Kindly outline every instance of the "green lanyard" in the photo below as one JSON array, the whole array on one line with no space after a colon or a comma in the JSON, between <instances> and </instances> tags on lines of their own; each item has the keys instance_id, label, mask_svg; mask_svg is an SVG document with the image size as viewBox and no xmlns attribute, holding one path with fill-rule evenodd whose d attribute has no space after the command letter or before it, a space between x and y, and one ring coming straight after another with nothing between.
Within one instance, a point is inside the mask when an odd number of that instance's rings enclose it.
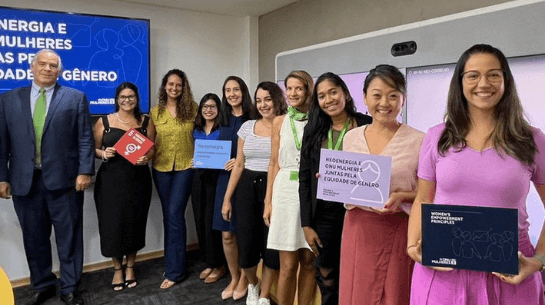
<instances>
[{"instance_id":1,"label":"green lanyard","mask_svg":"<svg viewBox=\"0 0 545 305\"><path fill-rule=\"evenodd\" d=\"M301 121L307 120L308 118L308 114L299 112L298 110L291 106L288 109L288 113L290 121L292 131L294 138L295 146L298 151L302 150L301 149L302 144L300 140L298 139L297 130L295 125L294 120ZM294 171L290 171L290 178L288 178L292 181L299 181L299 172L300 171L296 170Z\"/></svg>"},{"instance_id":2,"label":"green lanyard","mask_svg":"<svg viewBox=\"0 0 545 305\"><path fill-rule=\"evenodd\" d=\"M297 130L294 121L294 119L290 116L289 118L293 135L294 136L295 146L298 149L296 150L301 150L301 145L302 145L301 141L299 141L297 133Z\"/></svg>"},{"instance_id":3,"label":"green lanyard","mask_svg":"<svg viewBox=\"0 0 545 305\"><path fill-rule=\"evenodd\" d=\"M329 132L328 133L328 149L330 149L339 150L342 143L344 137L347 131L350 120L349 118L348 118L344 125L344 127L338 137L335 146L335 148L333 148L333 137L332 132L333 128L330 128Z\"/></svg>"}]
</instances>

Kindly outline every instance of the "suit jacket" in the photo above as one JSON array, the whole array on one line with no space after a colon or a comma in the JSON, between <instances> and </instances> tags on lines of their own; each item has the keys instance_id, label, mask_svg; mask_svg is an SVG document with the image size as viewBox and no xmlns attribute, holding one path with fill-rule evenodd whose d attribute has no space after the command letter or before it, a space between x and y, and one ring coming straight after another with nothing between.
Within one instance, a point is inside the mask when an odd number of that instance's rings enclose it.
<instances>
[{"instance_id":1,"label":"suit jacket","mask_svg":"<svg viewBox=\"0 0 545 305\"><path fill-rule=\"evenodd\" d=\"M94 174L94 141L90 119L88 100L83 92L56 84L47 113L41 144L42 172L45 186L50 190L56 190L75 186L75 180L78 174ZM30 192L35 165L35 138L30 103L31 86L13 89L0 96L0 181L9 182L14 196L25 196Z\"/></svg>"},{"instance_id":2,"label":"suit jacket","mask_svg":"<svg viewBox=\"0 0 545 305\"><path fill-rule=\"evenodd\" d=\"M301 151L300 167L299 174L299 195L300 201L301 223L301 227L309 226L314 227L314 215L318 201L321 200L316 198L318 179L315 175L319 172L319 164L320 150L316 151L309 149ZM373 121L370 116L359 113L357 113L355 118L358 127L364 125L369 124Z\"/></svg>"}]
</instances>

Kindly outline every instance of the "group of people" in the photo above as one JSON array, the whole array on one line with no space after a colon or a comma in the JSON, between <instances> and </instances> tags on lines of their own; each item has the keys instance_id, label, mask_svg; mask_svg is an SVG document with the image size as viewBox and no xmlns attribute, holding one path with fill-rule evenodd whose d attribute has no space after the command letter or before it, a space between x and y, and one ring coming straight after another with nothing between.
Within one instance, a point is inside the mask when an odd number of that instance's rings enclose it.
<instances>
[{"instance_id":1,"label":"group of people","mask_svg":"<svg viewBox=\"0 0 545 305\"><path fill-rule=\"evenodd\" d=\"M221 295L222 300L246 298L246 305L270 304L269 289L277 282L278 304L292 305L297 294L298 304L313 304L317 284L324 304L545 304L541 271L545 266L545 233L541 234L536 248L529 242L525 201L531 180L545 203L545 134L526 122L511 71L503 52L489 45L473 45L458 60L450 86L444 122L424 133L397 121L407 95L405 77L392 65L378 65L368 73L361 93L350 92L340 76L330 72L320 75L315 83L306 71L292 71L285 79L286 95L274 82L260 82L252 98L245 82L237 76L228 76L222 87L222 99L210 92L196 104L185 72L173 68L162 79L158 105L152 109L149 117L140 112L137 86L123 82L115 91L115 113L100 117L91 131L86 95L55 83L62 64L59 56L49 49L39 52L30 66L35 76L32 86L10 91L0 97L0 197L12 198L22 229L35 294L32 299L37 305L56 294L55 276L51 271L51 224L55 227L61 266L60 294L65 304L83 304L76 291L82 268L82 190L89 188L95 157L103 160L93 192L98 213L101 253L112 258L114 269L112 288L117 291L137 286L134 265L137 251L143 248L153 178L162 206L164 230L164 279L159 288L167 289L186 279L186 234L185 209L191 196L201 255L207 267L198 275L206 283L214 283L229 272L232 279ZM519 214L519 271L518 275L422 266L421 203L518 208ZM321 148L392 157L390 193L382 208L363 207L316 199ZM193 148L195 139L231 141L231 158L222 169L193 169ZM135 128L156 143L154 148L131 165L112 147L129 128ZM363 94L369 116L357 112L351 94ZM263 260L261 284L257 276L257 266Z\"/></svg>"}]
</instances>

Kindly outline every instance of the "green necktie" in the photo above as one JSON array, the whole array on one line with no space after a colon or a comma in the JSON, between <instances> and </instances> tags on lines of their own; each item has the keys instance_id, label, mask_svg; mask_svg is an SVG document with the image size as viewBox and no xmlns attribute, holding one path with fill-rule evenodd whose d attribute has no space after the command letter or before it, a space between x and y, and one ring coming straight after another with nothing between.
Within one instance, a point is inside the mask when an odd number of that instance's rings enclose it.
<instances>
[{"instance_id":1,"label":"green necktie","mask_svg":"<svg viewBox=\"0 0 545 305\"><path fill-rule=\"evenodd\" d=\"M36 158L37 164L41 164L41 143L45 121L46 115L46 100L45 89L41 88L39 97L36 101L33 118L34 129L36 138L36 150L37 154Z\"/></svg>"}]
</instances>

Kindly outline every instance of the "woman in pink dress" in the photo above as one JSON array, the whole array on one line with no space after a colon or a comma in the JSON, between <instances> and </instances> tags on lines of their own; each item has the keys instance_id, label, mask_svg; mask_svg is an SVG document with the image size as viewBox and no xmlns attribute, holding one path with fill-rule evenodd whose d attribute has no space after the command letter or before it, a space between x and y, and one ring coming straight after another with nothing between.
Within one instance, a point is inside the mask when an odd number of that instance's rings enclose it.
<instances>
[{"instance_id":1,"label":"woman in pink dress","mask_svg":"<svg viewBox=\"0 0 545 305\"><path fill-rule=\"evenodd\" d=\"M365 104L373 120L371 124L356 128L346 134L343 144L343 151L388 156L392 157L392 174L390 180L390 195L385 197L383 208L373 208L346 204L347 209L342 236L339 303L345 305L353 304L362 305L369 304L408 305L412 270L414 264L406 252L408 221L408 212L416 194L418 157L424 134L419 131L399 122L398 118L405 101L406 87L404 76L397 68L389 65L379 65L370 71L365 80L363 89ZM361 195L368 195L372 188L362 187Z\"/></svg>"},{"instance_id":2,"label":"woman in pink dress","mask_svg":"<svg viewBox=\"0 0 545 305\"><path fill-rule=\"evenodd\" d=\"M521 104L516 92L514 80L506 59L501 51L489 45L475 45L462 54L456 66L450 86L445 122L430 129L422 145L419 162L418 177L418 192L410 215L407 253L416 261L411 289L411 304L487 305L544 304L541 274L545 261L545 235L543 230L535 250L530 242L528 232L529 223L526 208L526 198L532 180L541 198L545 198L545 136L540 130L531 127L524 118ZM440 204L516 208L519 216L519 272L516 276L459 269L429 268L421 265L422 257L421 202Z\"/></svg>"}]
</instances>

